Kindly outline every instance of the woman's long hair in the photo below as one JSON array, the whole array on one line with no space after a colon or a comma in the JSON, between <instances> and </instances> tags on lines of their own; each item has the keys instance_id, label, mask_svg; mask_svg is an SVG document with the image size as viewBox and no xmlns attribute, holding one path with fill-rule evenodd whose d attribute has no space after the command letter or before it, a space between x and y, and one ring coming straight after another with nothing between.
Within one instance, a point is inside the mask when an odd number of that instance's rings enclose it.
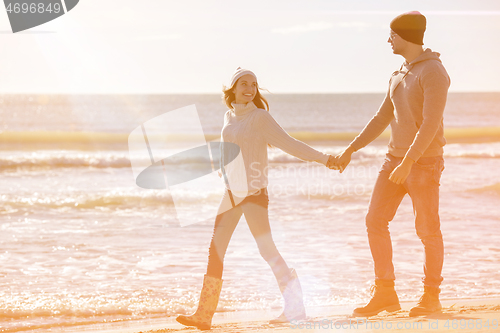
<instances>
[{"instance_id":1,"label":"woman's long hair","mask_svg":"<svg viewBox=\"0 0 500 333\"><path fill-rule=\"evenodd\" d=\"M223 86L223 99L225 104L229 109L233 108L231 104L231 103L235 101L235 95L233 92L234 87L235 87L239 80L240 79L238 79L233 86L228 88L228 87ZM269 105L265 97L262 96L259 90L260 89L257 85L257 89L256 94L253 100L253 102L257 107L258 108L263 109L267 111L269 111Z\"/></svg>"}]
</instances>

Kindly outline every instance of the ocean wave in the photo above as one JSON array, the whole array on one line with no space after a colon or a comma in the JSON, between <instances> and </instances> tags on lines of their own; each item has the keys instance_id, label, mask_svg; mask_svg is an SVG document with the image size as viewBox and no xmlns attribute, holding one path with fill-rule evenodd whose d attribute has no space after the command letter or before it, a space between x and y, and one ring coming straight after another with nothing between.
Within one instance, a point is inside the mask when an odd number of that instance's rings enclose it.
<instances>
[{"instance_id":1,"label":"ocean wave","mask_svg":"<svg viewBox=\"0 0 500 333\"><path fill-rule=\"evenodd\" d=\"M126 190L117 190L93 193L83 192L74 193L70 192L66 193L41 194L37 193L9 194L0 194L0 200L3 204L0 208L0 214L10 214L20 212L47 210L70 210L105 209L116 210L137 209L154 211L162 208L171 209L176 205L191 206L201 208L206 205L207 207L218 206L224 190L222 185L211 189L197 191L176 189L172 191L168 189L160 190L145 190L137 188ZM322 186L315 184L283 187L276 184L268 186L271 197L282 198L287 197L299 200L309 199L326 200L344 200L351 197L368 196L371 192L360 186L355 187L346 185L338 184L330 186Z\"/></svg>"},{"instance_id":2,"label":"ocean wave","mask_svg":"<svg viewBox=\"0 0 500 333\"><path fill-rule=\"evenodd\" d=\"M59 209L63 208L80 209L111 208L119 209L138 208L145 209L149 208L154 209L165 206L174 206L170 190L131 190L129 191L113 191L101 193L80 193L64 195L59 194L55 195L42 195L28 193L24 195L14 195L4 194L0 196L2 203L2 207L0 207L0 213L4 210L10 212L20 209L25 210L36 211L40 209ZM175 198L177 203L191 203L199 205L205 202L219 202L222 195L221 189L212 191L193 191L175 192Z\"/></svg>"},{"instance_id":3,"label":"ocean wave","mask_svg":"<svg viewBox=\"0 0 500 333\"><path fill-rule=\"evenodd\" d=\"M59 300L48 298L38 300L37 307L29 306L26 308L21 307L21 304L30 305L28 301L17 302L17 304L4 304L0 311L0 319L11 319L38 318L58 316L59 317L69 317L92 318L100 316L120 316L162 314L169 314L172 310L172 304L165 300L159 299L150 299L148 302L141 298L133 297L128 300L114 300L98 299L101 297L93 297L78 301L75 299ZM181 311L181 306L177 306L176 312Z\"/></svg>"},{"instance_id":4,"label":"ocean wave","mask_svg":"<svg viewBox=\"0 0 500 333\"><path fill-rule=\"evenodd\" d=\"M444 157L454 157L467 158L478 159L489 158L487 159L494 158L500 158L500 151L475 151L477 152L471 151L461 151L457 152L445 153Z\"/></svg>"},{"instance_id":5,"label":"ocean wave","mask_svg":"<svg viewBox=\"0 0 500 333\"><path fill-rule=\"evenodd\" d=\"M61 152L55 153L32 153L24 155L14 155L0 156L0 172L3 171L22 169L36 169L77 168L131 168L131 163L128 154L124 153L80 153L74 154ZM284 153L277 152L270 157L269 163L296 163L301 161L294 157ZM188 163L210 163L202 157L185 158L180 161L169 160L166 164L181 165ZM150 163L149 159L143 159L143 165Z\"/></svg>"},{"instance_id":6,"label":"ocean wave","mask_svg":"<svg viewBox=\"0 0 500 333\"><path fill-rule=\"evenodd\" d=\"M500 143L496 143L480 144L476 143L474 144L450 144L445 147L445 157L471 158L482 158L491 159L500 158Z\"/></svg>"},{"instance_id":7,"label":"ocean wave","mask_svg":"<svg viewBox=\"0 0 500 333\"><path fill-rule=\"evenodd\" d=\"M117 191L105 193L88 194L84 193L69 195L65 196L61 195L55 195L51 196L47 195L42 196L34 195L9 195L5 194L0 197L4 208L9 209L29 208L31 210L44 209L42 208L51 209L67 208L82 209L91 209L99 207L104 207L119 206L125 208L129 207L152 206L167 205L172 203L171 198L167 191L155 191L151 190L146 192L123 192Z\"/></svg>"},{"instance_id":8,"label":"ocean wave","mask_svg":"<svg viewBox=\"0 0 500 333\"><path fill-rule=\"evenodd\" d=\"M482 187L469 190L470 192L487 193L495 193L499 195L500 195L500 183L495 183L495 184Z\"/></svg>"},{"instance_id":9,"label":"ocean wave","mask_svg":"<svg viewBox=\"0 0 500 333\"><path fill-rule=\"evenodd\" d=\"M29 331L37 329L49 329L55 327L66 327L109 323L161 316L167 316L182 312L185 307L178 302L169 300L169 297L162 298L158 297L143 297L131 295L127 298L120 297L112 298L95 295L86 295L70 297L62 297L58 295L46 295L40 296L32 295L29 299L22 297L4 297L0 305L0 332L10 332Z\"/></svg>"},{"instance_id":10,"label":"ocean wave","mask_svg":"<svg viewBox=\"0 0 500 333\"><path fill-rule=\"evenodd\" d=\"M122 168L131 166L128 154L120 153L79 153L57 152L37 152L37 153L6 155L8 156L0 156L0 170L22 169L39 168L62 168L69 167L73 168L80 167L107 168Z\"/></svg>"},{"instance_id":11,"label":"ocean wave","mask_svg":"<svg viewBox=\"0 0 500 333\"><path fill-rule=\"evenodd\" d=\"M40 152L22 154L18 152L11 154L6 154L0 155L0 171L14 170L19 169L26 169L85 168L127 168L131 167L130 157L127 152L85 152L63 151L59 152L49 151L38 151ZM274 148L269 150L269 163L274 164L302 163L303 161L286 153L279 149ZM191 156L178 160L169 159L165 164L182 165L188 163L209 163L209 161L202 157ZM355 159L360 159L381 156L385 155L385 148L383 149L366 149L352 157ZM341 147L333 148L317 148L326 153L336 155L342 151ZM149 159L142 158L141 162L145 165L150 163ZM170 156L167 150L163 156ZM134 156L137 160L141 159Z\"/></svg>"},{"instance_id":12,"label":"ocean wave","mask_svg":"<svg viewBox=\"0 0 500 333\"><path fill-rule=\"evenodd\" d=\"M39 169L76 168L96 168L100 169L109 168L131 168L130 156L124 152L88 152L84 153L64 152L35 152L37 153L6 155L0 157L0 171L7 171ZM489 149L480 148L475 146L471 147L466 147L461 144L459 148L450 146L445 147L445 157L472 158L500 158L500 149L493 148ZM381 146L377 147L367 147L352 156L353 163L372 163L374 159L379 159L384 157L387 152L387 146ZM276 148L269 150L269 164L283 164L304 163L303 161ZM336 155L342 152L343 147L315 147L319 150L327 154ZM201 158L192 157L181 161L175 161L169 160L168 164L178 164L208 162ZM148 164L149 160L144 160L144 164Z\"/></svg>"}]
</instances>

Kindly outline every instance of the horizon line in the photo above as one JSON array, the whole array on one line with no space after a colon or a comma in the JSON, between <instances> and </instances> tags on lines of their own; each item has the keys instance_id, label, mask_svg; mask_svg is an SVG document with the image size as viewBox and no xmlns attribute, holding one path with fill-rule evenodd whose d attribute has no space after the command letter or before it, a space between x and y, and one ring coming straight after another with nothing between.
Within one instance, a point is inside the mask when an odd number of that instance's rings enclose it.
<instances>
[{"instance_id":1,"label":"horizon line","mask_svg":"<svg viewBox=\"0 0 500 333\"><path fill-rule=\"evenodd\" d=\"M221 92L75 92L4 92L0 92L0 96L17 95L218 95L223 93ZM353 91L313 92L281 92L283 91L273 92L266 91L260 93L264 95L294 95L298 94L303 95L328 95L341 94L345 95L350 94L385 94L387 91L363 91L357 92ZM500 90L451 90L447 93L500 93Z\"/></svg>"}]
</instances>

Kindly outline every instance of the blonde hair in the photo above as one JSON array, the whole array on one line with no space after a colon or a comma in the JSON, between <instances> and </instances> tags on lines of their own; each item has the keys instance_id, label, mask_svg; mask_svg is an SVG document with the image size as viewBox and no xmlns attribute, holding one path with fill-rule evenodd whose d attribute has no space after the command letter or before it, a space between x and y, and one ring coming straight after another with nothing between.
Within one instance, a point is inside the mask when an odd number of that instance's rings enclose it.
<instances>
[{"instance_id":1,"label":"blonde hair","mask_svg":"<svg viewBox=\"0 0 500 333\"><path fill-rule=\"evenodd\" d=\"M239 78L234 84L232 87L229 87L223 86L222 93L223 91L223 100L225 104L229 109L233 108L231 103L235 101L235 95L233 91L234 87L235 87L239 80ZM253 102L257 107L258 108L263 109L267 111L269 111L269 105L267 99L263 97L259 90L260 89L257 84L257 90L256 95L253 100Z\"/></svg>"}]
</instances>

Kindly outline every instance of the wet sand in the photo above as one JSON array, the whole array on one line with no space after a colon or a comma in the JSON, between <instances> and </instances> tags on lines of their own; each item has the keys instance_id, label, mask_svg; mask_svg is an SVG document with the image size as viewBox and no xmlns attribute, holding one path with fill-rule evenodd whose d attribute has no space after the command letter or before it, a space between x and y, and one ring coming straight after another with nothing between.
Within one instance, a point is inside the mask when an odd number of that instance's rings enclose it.
<instances>
[{"instance_id":1,"label":"wet sand","mask_svg":"<svg viewBox=\"0 0 500 333\"><path fill-rule=\"evenodd\" d=\"M269 320L279 313L274 314L267 311L216 313L213 322L211 332L218 333L225 332L234 333L249 332L258 333L279 331L284 333L301 332L355 332L359 333L378 332L464 332L500 332L500 299L495 298L487 299L471 299L447 300L442 302L443 308L442 312L426 316L412 318L408 316L410 308L414 306L416 302L401 302L402 310L394 313L383 312L377 316L366 318L355 318L350 315L353 307L314 308L308 311L308 320L287 324L273 325L269 324ZM171 317L152 322L134 323L125 323L107 326L103 325L82 328L74 327L70 330L50 331L109 333L166 333L179 332L188 333L201 331L195 328L182 326Z\"/></svg>"},{"instance_id":2,"label":"wet sand","mask_svg":"<svg viewBox=\"0 0 500 333\"><path fill-rule=\"evenodd\" d=\"M447 301L441 313L423 317L409 318L409 310L415 303L403 304L401 311L389 314L385 312L367 319L353 318L348 315L340 315L316 317L311 318L307 321L296 322L280 325L271 325L266 321L259 321L220 323L215 322L211 332L271 332L275 331L286 332L295 332L299 331L310 332L337 332L352 331L361 333L368 332L449 332L456 331L465 332L500 331L500 300L489 300L487 301L456 301L451 304ZM157 330L141 331L141 333L193 332L200 331L194 328L173 327Z\"/></svg>"}]
</instances>

